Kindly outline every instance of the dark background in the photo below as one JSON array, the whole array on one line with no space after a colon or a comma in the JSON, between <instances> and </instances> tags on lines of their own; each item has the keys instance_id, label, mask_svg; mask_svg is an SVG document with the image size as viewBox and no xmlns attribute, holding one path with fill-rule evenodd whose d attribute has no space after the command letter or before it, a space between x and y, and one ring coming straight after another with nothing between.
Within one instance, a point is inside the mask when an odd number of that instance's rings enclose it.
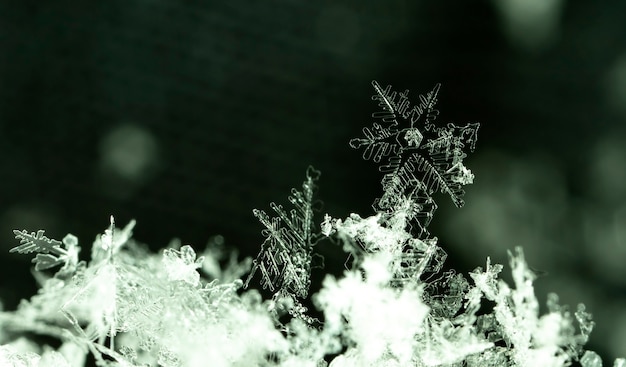
<instances>
[{"instance_id":1,"label":"dark background","mask_svg":"<svg viewBox=\"0 0 626 367\"><path fill-rule=\"evenodd\" d=\"M94 237L105 229L112 213L120 225L137 218L135 238L159 250L175 237L202 250L209 237L219 234L244 255L255 255L262 241L261 226L252 215L252 208L269 209L270 200L285 204L290 187L299 187L309 163L322 171L319 196L325 203L324 212L340 218L355 212L365 216L372 214L371 203L380 191L378 169L346 144L372 122L371 79L410 91L413 98L441 81L440 122L482 122L477 151L466 161L477 177L466 193L466 207L457 210L443 195L431 230L450 255L450 266L466 273L490 257L506 264L506 250L523 245L530 265L547 274L537 281L537 293L542 304L548 291L557 291L563 304L585 303L598 323L590 344L606 359L626 355L626 62L626 3L618 0L600 2L563 0L426 1L400 0L374 1L164 1L50 2L0 1L0 244L0 297L8 309L34 291L27 256L6 254L16 244L11 229L44 230L51 237L61 239L67 232L77 235L86 251ZM332 250L318 250L327 255L327 271L340 272L343 258L329 256Z\"/></svg>"}]
</instances>

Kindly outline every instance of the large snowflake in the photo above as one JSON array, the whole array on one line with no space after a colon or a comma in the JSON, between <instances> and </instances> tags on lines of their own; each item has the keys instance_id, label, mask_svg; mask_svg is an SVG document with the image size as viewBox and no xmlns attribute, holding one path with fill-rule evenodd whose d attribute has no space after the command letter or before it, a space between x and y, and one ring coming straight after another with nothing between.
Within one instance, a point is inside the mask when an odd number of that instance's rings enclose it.
<instances>
[{"instance_id":1,"label":"large snowflake","mask_svg":"<svg viewBox=\"0 0 626 367\"><path fill-rule=\"evenodd\" d=\"M375 90L372 100L377 101L379 110L371 114L375 121L371 127L363 129L364 137L352 139L349 144L354 148L364 148L363 158L380 164L378 169L385 174L382 179L383 195L374 202L374 210L385 213L387 221L397 219L400 214L406 225L415 228L418 238L429 238L427 227L437 206L432 196L436 191L447 193L458 207L463 206L463 186L473 182L473 173L463 165L463 160L467 155L464 150L474 151L479 123L474 123L458 126L450 123L445 126L437 127L434 122L440 112L435 108L440 84L435 85L433 89L425 95L418 95L418 103L411 103L408 96L409 91L397 92L389 85L384 89L374 80L372 84Z\"/></svg>"}]
</instances>

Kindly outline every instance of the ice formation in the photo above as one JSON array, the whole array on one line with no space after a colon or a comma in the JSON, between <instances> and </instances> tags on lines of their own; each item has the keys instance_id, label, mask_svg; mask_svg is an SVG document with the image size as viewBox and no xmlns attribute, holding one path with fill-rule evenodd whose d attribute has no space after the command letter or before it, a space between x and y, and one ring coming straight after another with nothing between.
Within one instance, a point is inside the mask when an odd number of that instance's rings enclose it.
<instances>
[{"instance_id":1,"label":"ice formation","mask_svg":"<svg viewBox=\"0 0 626 367\"><path fill-rule=\"evenodd\" d=\"M255 260L239 260L232 253L228 269L220 269L222 237L216 239L203 253L177 243L155 255L132 238L133 221L119 230L111 217L108 228L92 244L90 261L79 261L79 240L70 233L60 241L46 237L43 232L13 231L20 243L10 251L34 256L33 261L42 289L15 310L0 312L0 366L80 367L92 358L97 366L139 367L152 366L261 366L360 367L373 366L562 367L578 360L583 367L602 367L599 355L583 349L594 324L582 305L573 313L559 304L557 295L548 296L546 313L541 315L533 287L534 276L519 248L509 254L514 288L497 278L504 266L487 262L466 276L444 268L446 253L427 229L437 207L434 196L439 192L447 194L457 206L463 206L463 186L473 182L473 175L462 161L476 144L478 124L438 126L436 105L440 84L411 103L408 90L399 92L372 82L378 110L373 113L374 124L349 143L354 148L363 148L363 157L377 163L382 174L382 195L374 201L374 214L365 218L355 213L342 220L326 214L320 225L315 216L319 206L313 194L321 173L309 166L301 190L293 189L289 198L291 209L272 203L273 217L262 210L253 210L262 225L265 239ZM332 246L331 242L340 243L350 261L342 276L327 275L320 289L311 295L310 282L316 246ZM52 337L61 343L57 349L27 339L32 335ZM309 297L323 314L322 320L314 319L302 302ZM246 288L257 281L274 295L265 301L257 290ZM614 366L625 366L626 361L618 358ZM245 282L239 278L251 269Z\"/></svg>"}]
</instances>

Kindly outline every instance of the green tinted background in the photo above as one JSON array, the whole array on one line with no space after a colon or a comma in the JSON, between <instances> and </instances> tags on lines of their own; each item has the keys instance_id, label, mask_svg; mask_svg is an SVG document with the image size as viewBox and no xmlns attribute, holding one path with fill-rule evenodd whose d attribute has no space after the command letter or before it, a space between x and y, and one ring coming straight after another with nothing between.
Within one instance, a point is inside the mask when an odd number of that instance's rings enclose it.
<instances>
[{"instance_id":1,"label":"green tinted background","mask_svg":"<svg viewBox=\"0 0 626 367\"><path fill-rule=\"evenodd\" d=\"M511 0L477 1L212 1L114 1L76 2L4 1L0 3L0 210L1 265L0 296L9 308L34 290L27 257L6 254L14 244L11 229L46 229L49 236L61 239L68 231L78 236L86 254L93 238L106 227L112 213L121 226L134 217L138 222L134 237L158 250L176 237L201 249L211 236L220 234L244 255L255 255L262 240L261 227L252 215L252 208L269 209L270 200L285 204L289 188L299 186L309 163L322 171L319 196L325 203L324 211L341 218L352 212L371 215L371 203L380 191L378 169L346 144L371 122L371 79L411 92L413 98L441 81L440 122L482 122L477 151L466 161L477 177L466 196L467 207L458 210L442 195L432 231L450 255L450 266L464 273L484 263L486 256L506 263L506 250L522 244L531 265L548 274L536 283L541 303L549 290L558 292L564 304L586 303L599 324L590 345L607 358L626 354L626 164L626 3L621 1ZM321 248L329 272L340 272L344 260L336 249Z\"/></svg>"}]
</instances>

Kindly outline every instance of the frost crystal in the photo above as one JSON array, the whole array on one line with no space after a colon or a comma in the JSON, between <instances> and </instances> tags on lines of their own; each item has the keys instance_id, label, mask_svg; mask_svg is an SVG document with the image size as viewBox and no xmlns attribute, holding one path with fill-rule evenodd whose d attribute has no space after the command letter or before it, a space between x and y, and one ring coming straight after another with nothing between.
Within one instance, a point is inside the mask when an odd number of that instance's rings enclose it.
<instances>
[{"instance_id":1,"label":"frost crystal","mask_svg":"<svg viewBox=\"0 0 626 367\"><path fill-rule=\"evenodd\" d=\"M196 269L200 268L204 261L203 257L196 258L196 254L191 246L185 245L180 250L170 249L165 249L163 256L163 263L169 279L175 281L181 280L193 286L195 286L199 284L200 275Z\"/></svg>"},{"instance_id":2,"label":"frost crystal","mask_svg":"<svg viewBox=\"0 0 626 367\"><path fill-rule=\"evenodd\" d=\"M59 353L52 354L35 350L23 352L8 346L0 346L0 364L10 366L24 360L25 366L50 367L84 366L86 352L91 354L99 367L162 366L205 366L207 358L216 366L245 365L244 361L249 361L254 365L260 365L265 355L285 350L285 344L269 316L254 297L238 297L237 292L243 282L238 279L232 282L205 282L197 271L204 262L190 246L166 249L161 255L149 253L130 238L133 221L123 229L117 229L112 219L110 225L94 242L90 262L79 262L71 274L61 269L51 278L42 277L43 286L39 293L21 304L15 312L0 312L0 344L5 344L12 335L24 332L45 335L61 340L64 344L59 350L70 364L62 364ZM59 246L56 242L45 240L42 230L40 235L28 235L35 239L36 250L46 249L49 243ZM77 238L68 234L63 241L66 246L77 245Z\"/></svg>"},{"instance_id":3,"label":"frost crystal","mask_svg":"<svg viewBox=\"0 0 626 367\"><path fill-rule=\"evenodd\" d=\"M602 361L598 354L592 351L586 351L582 358L581 359L581 363L582 367L602 367Z\"/></svg>"},{"instance_id":4,"label":"frost crystal","mask_svg":"<svg viewBox=\"0 0 626 367\"><path fill-rule=\"evenodd\" d=\"M434 122L440 112L435 108L440 87L439 83L425 96L419 94L417 103L411 103L408 95L410 91L398 92L393 90L390 84L384 90L377 82L372 81L375 92L371 99L378 102L379 111L374 112L372 116L375 120L371 128L363 128L364 138L355 138L350 141L350 147L357 148L365 147L362 158L380 163L379 170L385 174L382 179L383 195L373 203L375 210L386 213L392 218L400 211L405 211L406 219L418 225L416 229L419 238L429 237L426 229L437 207L432 196L435 191L446 192L457 206L464 206L462 186L473 182L473 174L463 164L463 160L467 155L463 149L474 150L479 125L475 123L461 127L451 124L441 127L436 126Z\"/></svg>"},{"instance_id":5,"label":"frost crystal","mask_svg":"<svg viewBox=\"0 0 626 367\"><path fill-rule=\"evenodd\" d=\"M473 173L462 164L468 150L473 151L479 124L435 126L438 86L410 103L407 90L401 93L372 82L378 107L372 127L363 129L364 137L350 141L352 148L364 148L363 157L379 162L384 193L374 202L375 214L366 218L354 213L344 220L325 215L318 235L312 217L318 206L313 195L320 173L309 166L301 190L292 189L289 200L293 207L290 211L272 202L273 218L261 209L252 211L264 226L264 241L257 259L238 261L235 250L225 257L223 237L215 236L203 252L173 240L169 248L155 255L132 239L133 221L120 230L111 216L108 228L93 242L89 261L79 261L79 240L69 233L60 241L48 238L43 232L13 231L20 244L9 251L22 254L37 253L33 261L41 290L13 311L0 311L0 365L27 367L81 367L91 358L98 367L235 367L252 366L275 367L566 367L578 360L583 367L602 367L599 355L583 349L595 324L582 304L573 313L559 303L555 293L548 296L546 313L541 315L533 284L535 277L519 248L509 255L513 286L498 278L504 266L487 261L467 276L443 268L446 254L427 228L437 206L434 199L436 191L446 192L457 206L463 205L463 186L473 182ZM321 235L341 244L348 258L341 276L327 275L311 300L324 316L324 323L308 315L304 302L310 291L313 249ZM272 299L264 301L257 290L240 291L244 283L240 278L253 263L245 284L246 288L258 272L261 286L274 292ZM56 351L26 339L32 334L58 339L60 346ZM617 358L613 367L625 367L626 360Z\"/></svg>"},{"instance_id":6,"label":"frost crystal","mask_svg":"<svg viewBox=\"0 0 626 367\"><path fill-rule=\"evenodd\" d=\"M44 235L44 230L29 233L25 230L14 230L15 238L20 240L20 245L11 249L10 252L17 252L23 254L38 252L36 256L32 261L35 265L35 269L38 271L49 269L62 264L67 268L77 266L78 258L77 238L72 235L67 235L62 242L49 238ZM63 244L65 248L60 247Z\"/></svg>"},{"instance_id":7,"label":"frost crystal","mask_svg":"<svg viewBox=\"0 0 626 367\"><path fill-rule=\"evenodd\" d=\"M437 127L434 122L440 112L435 108L440 85L436 85L426 96L418 95L419 103L411 103L408 96L409 91L395 92L390 85L383 89L377 82L373 81L374 93L372 100L377 101L379 110L371 114L375 121L371 128L363 128L364 138L356 138L349 141L352 148L364 148L363 158L379 163L379 170L384 173L382 180L383 195L374 202L374 208L379 214L376 227L356 233L348 228L353 224L325 220L322 233L329 234L334 230L352 232L347 234L367 252L377 251L386 242L385 250L393 254L393 275L392 284L400 285L439 271L447 254L436 244L437 238L431 238L427 228L437 207L433 195L437 191L446 192L457 206L463 206L463 193L462 186L473 182L473 174L462 163L466 156L465 149L472 151L476 143L478 124L468 124L462 128L449 123L446 127ZM379 237L385 237L384 241L366 238L363 233L371 237L373 233L380 233Z\"/></svg>"},{"instance_id":8,"label":"frost crystal","mask_svg":"<svg viewBox=\"0 0 626 367\"><path fill-rule=\"evenodd\" d=\"M309 166L306 173L306 179L302 185L302 192L292 188L289 200L294 207L288 214L281 205L270 203L271 207L279 216L271 218L262 210L255 209L253 213L266 228L261 233L266 237L258 257L254 260L251 272L245 284L246 288L257 270L261 273L261 283L264 288L268 288L275 293L275 300L285 297L291 298L295 297L304 298L308 295L312 257L312 248L318 237L314 232L313 213L317 203L313 201L313 194L320 172ZM302 314L302 308L296 306L298 314ZM297 302L293 298L290 302Z\"/></svg>"}]
</instances>

